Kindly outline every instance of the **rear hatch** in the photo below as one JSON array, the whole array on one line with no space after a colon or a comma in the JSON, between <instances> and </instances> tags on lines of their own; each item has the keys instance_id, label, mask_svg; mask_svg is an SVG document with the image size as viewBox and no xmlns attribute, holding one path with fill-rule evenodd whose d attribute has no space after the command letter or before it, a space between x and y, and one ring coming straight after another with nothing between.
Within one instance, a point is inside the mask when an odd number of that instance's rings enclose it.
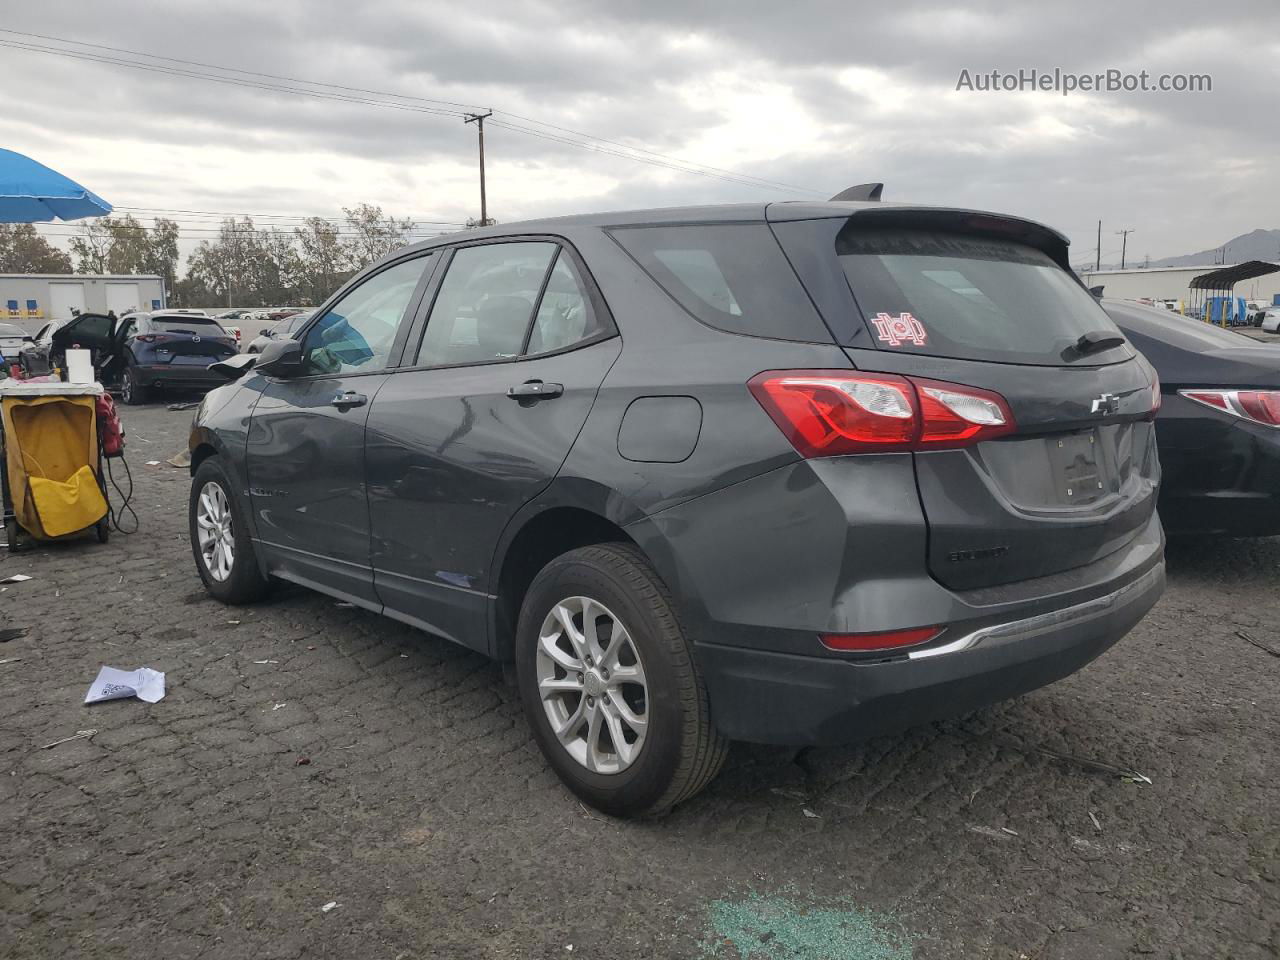
<instances>
[{"instance_id":1,"label":"rear hatch","mask_svg":"<svg viewBox=\"0 0 1280 960\"><path fill-rule=\"evenodd\" d=\"M156 363L169 363L175 365L208 365L233 355L237 352L235 337L225 330L214 320L208 317L192 315L188 316L153 316L150 322L151 332L137 337L144 341L149 337L154 349Z\"/></svg>"},{"instance_id":2,"label":"rear hatch","mask_svg":"<svg viewBox=\"0 0 1280 960\"><path fill-rule=\"evenodd\" d=\"M998 436L949 449L917 449L913 452L918 490L929 528L928 566L935 579L954 590L988 587L1051 574L1086 565L1124 547L1150 522L1159 474L1152 421L1158 401L1154 373L1066 267L1066 240L1046 228L1024 221L961 212L892 208L861 212L845 220L777 223L774 230L856 369L908 377L920 395L953 383L1000 395L1006 405ZM842 304L836 276L846 280L853 300ZM826 265L812 247L824 245Z\"/></svg>"}]
</instances>

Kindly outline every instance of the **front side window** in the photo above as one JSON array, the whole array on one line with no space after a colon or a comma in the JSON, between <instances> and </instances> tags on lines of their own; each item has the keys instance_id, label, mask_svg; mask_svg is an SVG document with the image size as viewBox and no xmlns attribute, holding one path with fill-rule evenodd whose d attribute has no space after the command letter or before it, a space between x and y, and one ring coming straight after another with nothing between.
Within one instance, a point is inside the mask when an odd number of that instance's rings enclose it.
<instances>
[{"instance_id":1,"label":"front side window","mask_svg":"<svg viewBox=\"0 0 1280 960\"><path fill-rule=\"evenodd\" d=\"M397 332L430 257L417 257L389 267L372 276L342 297L309 329L303 342L304 370L305 375L318 375L377 371L386 367Z\"/></svg>"},{"instance_id":2,"label":"front side window","mask_svg":"<svg viewBox=\"0 0 1280 960\"><path fill-rule=\"evenodd\" d=\"M493 362L513 359L521 354L535 306L558 248L554 243L538 241L485 244L456 250L433 306L415 363L430 366Z\"/></svg>"}]
</instances>

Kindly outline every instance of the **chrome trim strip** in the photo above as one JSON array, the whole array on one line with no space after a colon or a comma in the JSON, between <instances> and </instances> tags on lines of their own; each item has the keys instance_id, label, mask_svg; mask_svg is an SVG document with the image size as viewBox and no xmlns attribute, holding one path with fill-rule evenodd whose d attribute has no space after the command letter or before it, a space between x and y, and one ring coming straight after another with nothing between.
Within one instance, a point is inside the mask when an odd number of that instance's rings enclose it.
<instances>
[{"instance_id":1,"label":"chrome trim strip","mask_svg":"<svg viewBox=\"0 0 1280 960\"><path fill-rule=\"evenodd\" d=\"M1144 591L1163 575L1163 564L1158 564L1131 583L1113 592L1083 603L1020 620L984 627L941 646L908 652L908 658L914 660L949 654L973 648L985 642L1027 637L1063 625L1092 619L1109 611L1136 593Z\"/></svg>"}]
</instances>

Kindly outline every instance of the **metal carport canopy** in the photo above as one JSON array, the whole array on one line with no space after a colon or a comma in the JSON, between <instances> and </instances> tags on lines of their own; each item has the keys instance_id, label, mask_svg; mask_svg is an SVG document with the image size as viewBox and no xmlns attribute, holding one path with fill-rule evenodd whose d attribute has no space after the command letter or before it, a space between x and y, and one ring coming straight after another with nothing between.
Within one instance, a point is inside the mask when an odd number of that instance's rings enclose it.
<instances>
[{"instance_id":1,"label":"metal carport canopy","mask_svg":"<svg viewBox=\"0 0 1280 960\"><path fill-rule=\"evenodd\" d=\"M1213 290L1231 290L1237 282L1250 279L1280 271L1280 265L1264 261L1253 260L1237 264L1196 276L1190 283L1190 289Z\"/></svg>"}]
</instances>

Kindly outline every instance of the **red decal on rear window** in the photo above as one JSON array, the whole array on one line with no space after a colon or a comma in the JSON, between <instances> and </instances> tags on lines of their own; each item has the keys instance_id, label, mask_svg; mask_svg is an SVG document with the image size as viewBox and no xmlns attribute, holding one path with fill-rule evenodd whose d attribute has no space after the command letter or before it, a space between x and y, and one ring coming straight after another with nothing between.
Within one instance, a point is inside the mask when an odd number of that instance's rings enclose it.
<instances>
[{"instance_id":1,"label":"red decal on rear window","mask_svg":"<svg viewBox=\"0 0 1280 960\"><path fill-rule=\"evenodd\" d=\"M919 320L909 313L902 313L895 317L883 312L876 315L872 322L876 328L878 339L895 348L908 340L917 346L924 346L927 342L927 333Z\"/></svg>"}]
</instances>

